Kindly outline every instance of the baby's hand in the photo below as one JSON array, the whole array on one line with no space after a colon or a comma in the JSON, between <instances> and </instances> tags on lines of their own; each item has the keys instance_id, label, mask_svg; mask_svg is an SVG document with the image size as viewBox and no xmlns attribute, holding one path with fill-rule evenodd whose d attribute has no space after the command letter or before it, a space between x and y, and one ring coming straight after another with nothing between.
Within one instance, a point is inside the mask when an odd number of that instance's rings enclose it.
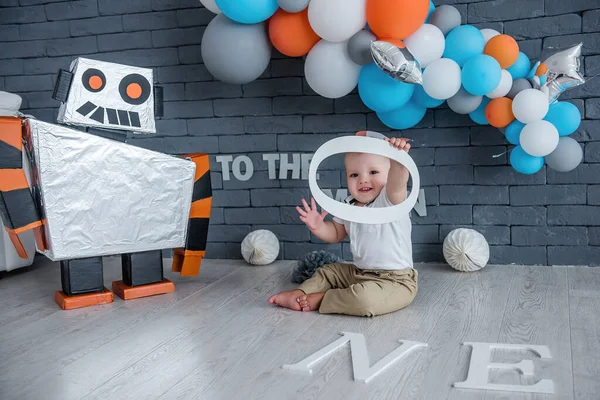
<instances>
[{"instance_id":1,"label":"baby's hand","mask_svg":"<svg viewBox=\"0 0 600 400\"><path fill-rule=\"evenodd\" d=\"M305 223L310 230L316 230L322 224L327 212L323 210L322 214L318 212L316 204L314 198L311 198L311 206L310 208L305 199L301 199L304 206L304 210L297 206L296 208L300 215L299 217L301 221Z\"/></svg>"},{"instance_id":2,"label":"baby's hand","mask_svg":"<svg viewBox=\"0 0 600 400\"><path fill-rule=\"evenodd\" d=\"M410 139L404 138L386 138L385 140L388 142L394 147L399 150L403 150L407 152L408 154L408 152L411 147L412 146L408 143Z\"/></svg>"}]
</instances>

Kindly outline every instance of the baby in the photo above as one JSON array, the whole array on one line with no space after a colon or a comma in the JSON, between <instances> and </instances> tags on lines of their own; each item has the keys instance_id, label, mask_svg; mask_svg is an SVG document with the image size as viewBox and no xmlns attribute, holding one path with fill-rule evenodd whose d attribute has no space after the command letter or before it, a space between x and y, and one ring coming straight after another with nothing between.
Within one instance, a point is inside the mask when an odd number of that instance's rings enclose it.
<instances>
[{"instance_id":1,"label":"baby","mask_svg":"<svg viewBox=\"0 0 600 400\"><path fill-rule=\"evenodd\" d=\"M397 221L383 224L362 224L341 220L335 216L332 221L324 221L327 211L319 213L313 198L310 207L303 198L304 209L297 207L299 217L316 236L328 243L339 243L349 234L353 264L341 263L324 265L315 272L314 276L303 283L297 289L276 294L267 299L270 303L299 311L314 311L361 316L374 316L388 313L407 307L416 296L418 275L412 264L411 223L409 214ZM350 204L360 207L387 207L406 201L409 172L404 166L386 157L365 153L346 153L345 160L348 188L352 198ZM384 139L399 150L408 152L410 148L407 139L396 138Z\"/></svg>"}]
</instances>

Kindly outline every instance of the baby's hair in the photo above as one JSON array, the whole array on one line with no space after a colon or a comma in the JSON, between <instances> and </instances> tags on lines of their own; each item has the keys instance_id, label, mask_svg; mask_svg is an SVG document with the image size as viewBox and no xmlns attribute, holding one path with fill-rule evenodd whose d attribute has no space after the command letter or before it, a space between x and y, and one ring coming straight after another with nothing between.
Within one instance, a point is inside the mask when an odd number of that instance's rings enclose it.
<instances>
[{"instance_id":1,"label":"baby's hair","mask_svg":"<svg viewBox=\"0 0 600 400\"><path fill-rule=\"evenodd\" d=\"M389 162L391 160L387 157L373 154L368 153L356 152L347 152L349 153L345 153L344 159L344 163L347 169L347 162L349 158L349 157L363 154L368 155L372 157L375 157L384 159Z\"/></svg>"},{"instance_id":2,"label":"baby's hair","mask_svg":"<svg viewBox=\"0 0 600 400\"><path fill-rule=\"evenodd\" d=\"M344 160L347 160L349 156L360 154L362 153L354 152L346 152L344 156Z\"/></svg>"}]
</instances>

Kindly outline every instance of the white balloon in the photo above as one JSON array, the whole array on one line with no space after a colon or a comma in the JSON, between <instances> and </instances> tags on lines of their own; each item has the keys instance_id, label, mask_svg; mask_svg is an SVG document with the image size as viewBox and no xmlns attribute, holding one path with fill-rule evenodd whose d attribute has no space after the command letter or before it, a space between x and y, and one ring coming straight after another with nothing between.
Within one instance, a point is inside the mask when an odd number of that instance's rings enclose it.
<instances>
[{"instance_id":1,"label":"white balloon","mask_svg":"<svg viewBox=\"0 0 600 400\"><path fill-rule=\"evenodd\" d=\"M491 92L486 95L488 97L492 99L506 96L509 92L511 90L513 81L512 76L508 71L502 70L501 80L497 87Z\"/></svg>"},{"instance_id":2,"label":"white balloon","mask_svg":"<svg viewBox=\"0 0 600 400\"><path fill-rule=\"evenodd\" d=\"M492 29L486 28L480 30L484 38L485 43L487 43L491 38L501 34L497 31Z\"/></svg>"},{"instance_id":3,"label":"white balloon","mask_svg":"<svg viewBox=\"0 0 600 400\"><path fill-rule=\"evenodd\" d=\"M351 92L357 85L360 72L362 66L358 65L351 60L348 54L346 42L336 43L329 42L325 40L321 40L311 49L306 58L305 65L305 77L309 85L315 92L324 97L331 98L339 98L344 96Z\"/></svg>"},{"instance_id":4,"label":"white balloon","mask_svg":"<svg viewBox=\"0 0 600 400\"><path fill-rule=\"evenodd\" d=\"M423 74L423 88L426 93L434 99L445 100L450 98L457 94L461 87L461 67L454 61L447 58L441 58L441 59L434 61L427 66Z\"/></svg>"},{"instance_id":5,"label":"white balloon","mask_svg":"<svg viewBox=\"0 0 600 400\"><path fill-rule=\"evenodd\" d=\"M430 63L441 58L445 49L445 37L441 30L436 26L429 24L423 24L416 32L404 40L405 45L419 62L422 68L424 68Z\"/></svg>"},{"instance_id":6,"label":"white balloon","mask_svg":"<svg viewBox=\"0 0 600 400\"><path fill-rule=\"evenodd\" d=\"M308 14L309 22L315 33L323 39L332 42L343 42L348 40L355 34L364 28L366 24L366 0L311 0L308 9Z\"/></svg>"},{"instance_id":7,"label":"white balloon","mask_svg":"<svg viewBox=\"0 0 600 400\"><path fill-rule=\"evenodd\" d=\"M549 109L548 96L542 91L535 89L525 89L517 94L514 99L512 105L512 110L516 119L523 123L527 124L531 122L543 119L546 115Z\"/></svg>"},{"instance_id":8,"label":"white balloon","mask_svg":"<svg viewBox=\"0 0 600 400\"><path fill-rule=\"evenodd\" d=\"M529 123L522 129L519 140L522 147L525 152L533 156L543 157L553 152L558 145L560 137L557 128L551 123L544 120L538 120Z\"/></svg>"},{"instance_id":9,"label":"white balloon","mask_svg":"<svg viewBox=\"0 0 600 400\"><path fill-rule=\"evenodd\" d=\"M216 6L215 0L200 0L200 3L207 9L212 12L216 14L220 14L222 12L221 11L217 5Z\"/></svg>"}]
</instances>

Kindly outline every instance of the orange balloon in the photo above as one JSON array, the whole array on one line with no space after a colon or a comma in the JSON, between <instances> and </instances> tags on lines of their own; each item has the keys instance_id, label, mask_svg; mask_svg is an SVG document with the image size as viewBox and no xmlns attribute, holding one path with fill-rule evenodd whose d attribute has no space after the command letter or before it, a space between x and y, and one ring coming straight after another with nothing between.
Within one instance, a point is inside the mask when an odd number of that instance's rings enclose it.
<instances>
[{"instance_id":1,"label":"orange balloon","mask_svg":"<svg viewBox=\"0 0 600 400\"><path fill-rule=\"evenodd\" d=\"M430 4L429 0L367 0L367 6L366 11L368 24L372 32L378 37L383 37L399 39L404 39L416 32L424 23L428 15Z\"/></svg>"},{"instance_id":2,"label":"orange balloon","mask_svg":"<svg viewBox=\"0 0 600 400\"><path fill-rule=\"evenodd\" d=\"M490 125L498 128L502 128L507 126L514 121L515 117L512 110L512 99L505 97L492 99L485 108L485 116Z\"/></svg>"},{"instance_id":3,"label":"orange balloon","mask_svg":"<svg viewBox=\"0 0 600 400\"><path fill-rule=\"evenodd\" d=\"M491 56L498 61L498 62L503 70L511 66L517 61L519 53L519 47L515 39L510 36L505 34L493 36L486 44L484 50L484 54Z\"/></svg>"},{"instance_id":4,"label":"orange balloon","mask_svg":"<svg viewBox=\"0 0 600 400\"><path fill-rule=\"evenodd\" d=\"M379 41L387 42L399 48L405 48L405 45L403 41L399 39L389 38L377 38L378 42Z\"/></svg>"},{"instance_id":5,"label":"orange balloon","mask_svg":"<svg viewBox=\"0 0 600 400\"><path fill-rule=\"evenodd\" d=\"M548 72L548 68L546 64L543 61L538 67L536 71L535 75L539 77L547 73Z\"/></svg>"},{"instance_id":6,"label":"orange balloon","mask_svg":"<svg viewBox=\"0 0 600 400\"><path fill-rule=\"evenodd\" d=\"M308 15L308 8L298 13L289 13L280 8L269 20L269 36L272 43L277 50L283 54L292 57L298 57L306 55L321 38L314 32L309 22Z\"/></svg>"}]
</instances>

